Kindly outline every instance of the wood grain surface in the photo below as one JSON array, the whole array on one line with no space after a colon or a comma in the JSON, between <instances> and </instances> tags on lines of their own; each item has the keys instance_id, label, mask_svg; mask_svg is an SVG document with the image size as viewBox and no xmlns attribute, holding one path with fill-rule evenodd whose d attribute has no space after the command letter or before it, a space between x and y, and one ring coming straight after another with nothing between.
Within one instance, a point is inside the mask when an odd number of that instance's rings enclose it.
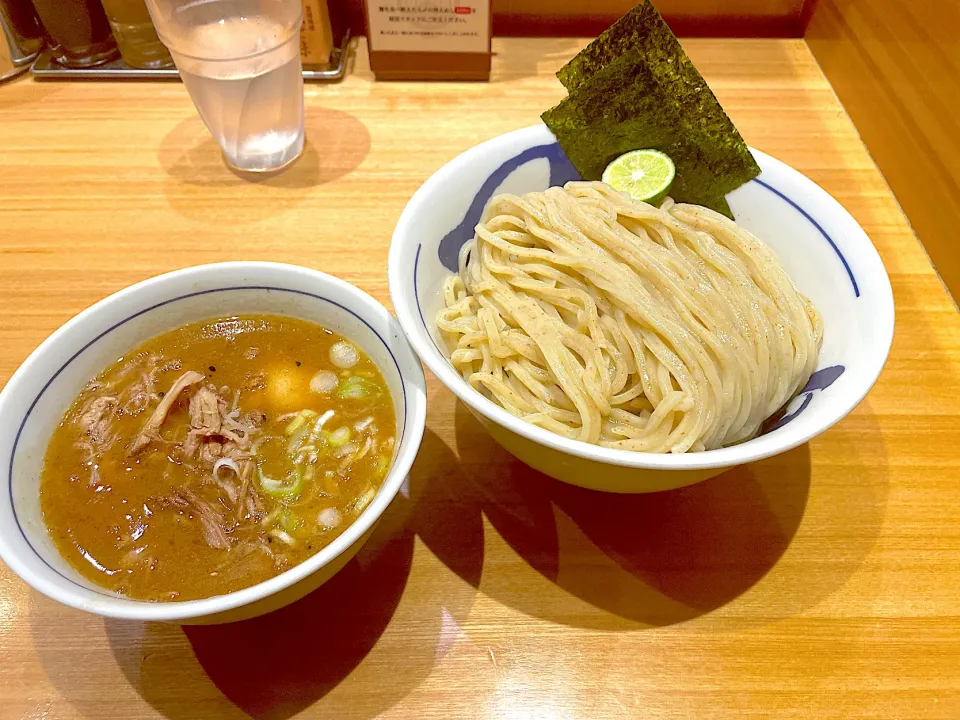
<instances>
[{"instance_id":1,"label":"wood grain surface","mask_svg":"<svg viewBox=\"0 0 960 720\"><path fill-rule=\"evenodd\" d=\"M955 298L960 298L960 248L956 228L960 210L960 115L956 112L960 91L960 4L954 0L820 0L811 20L807 36L808 43L860 131L865 142L891 186L918 235Z\"/></svg>"},{"instance_id":2,"label":"wood grain surface","mask_svg":"<svg viewBox=\"0 0 960 720\"><path fill-rule=\"evenodd\" d=\"M559 485L511 460L437 382L430 379L428 427L406 497L398 497L371 543L331 582L295 606L237 625L186 629L106 620L63 608L34 592L0 565L0 718L349 718L600 720L616 718L958 718L960 699L960 317L836 97L803 41L696 40L684 44L749 142L806 173L833 194L862 223L883 256L894 286L899 321L892 356L875 390L849 418L807 446L680 491L637 497L611 497ZM300 263L339 275L388 303L385 267L390 233L408 197L440 165L483 139L537 122L539 113L563 95L552 73L585 43L571 40L495 41L494 80L488 84L379 84L372 82L361 46L352 74L341 84L307 86L308 150L287 173L257 184L229 174L180 83L37 83L27 79L0 88L0 383L59 324L108 293L163 271L216 260L259 259Z\"/></svg>"}]
</instances>

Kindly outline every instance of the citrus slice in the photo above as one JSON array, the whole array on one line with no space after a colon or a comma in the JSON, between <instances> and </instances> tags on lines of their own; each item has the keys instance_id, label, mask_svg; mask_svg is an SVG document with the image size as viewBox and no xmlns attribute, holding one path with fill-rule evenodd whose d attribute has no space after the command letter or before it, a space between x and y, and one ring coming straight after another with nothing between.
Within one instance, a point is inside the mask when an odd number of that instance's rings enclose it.
<instances>
[{"instance_id":1,"label":"citrus slice","mask_svg":"<svg viewBox=\"0 0 960 720\"><path fill-rule=\"evenodd\" d=\"M628 194L635 199L653 204L657 204L665 198L670 189L675 177L675 166L670 157L660 151L649 149L642 149L625 153L610 163L602 174L602 181L615 189Z\"/></svg>"}]
</instances>

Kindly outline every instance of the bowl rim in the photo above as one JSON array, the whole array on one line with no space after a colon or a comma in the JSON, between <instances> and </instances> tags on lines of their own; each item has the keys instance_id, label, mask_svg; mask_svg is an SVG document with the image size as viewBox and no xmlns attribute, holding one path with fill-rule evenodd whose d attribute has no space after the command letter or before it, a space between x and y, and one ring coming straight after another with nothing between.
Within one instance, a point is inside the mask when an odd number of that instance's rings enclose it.
<instances>
[{"instance_id":1,"label":"bowl rim","mask_svg":"<svg viewBox=\"0 0 960 720\"><path fill-rule=\"evenodd\" d=\"M885 365L893 341L895 313L892 288L887 271L873 243L856 221L840 203L810 179L788 165L758 150L750 150L765 163L784 173L810 193L828 215L845 219L863 235L861 250L870 266L882 270L870 274L878 295L873 307L882 322L877 331L882 352L869 357L870 363L856 374L857 385L847 401L832 408L829 422L805 432L784 433L779 436L764 435L738 445L695 453L661 454L606 448L566 438L521 420L470 387L442 354L429 332L418 322L419 316L406 297L417 294L403 269L404 261L412 255L417 244L416 219L422 209L429 207L432 194L463 166L481 158L499 154L503 146L514 145L521 148L556 139L544 124L525 127L500 135L476 145L447 162L422 184L405 206L393 233L388 258L388 284L394 311L415 352L435 376L466 405L488 419L526 439L559 452L600 463L630 468L679 471L717 469L761 460L796 448L824 432L848 415L864 398L876 382Z\"/></svg>"},{"instance_id":2,"label":"bowl rim","mask_svg":"<svg viewBox=\"0 0 960 720\"><path fill-rule=\"evenodd\" d=\"M42 342L15 371L0 394L0 419L10 413L10 399L28 378L41 371L38 366L71 331L143 294L153 291L173 298L203 276L208 284L212 274L219 289L242 288L247 283L252 291L265 286L249 279L267 275L280 285L286 277L290 286L296 286L296 280L317 286L317 297L332 302L368 326L394 358L406 398L407 411L403 437L398 446L394 462L377 495L357 519L328 545L312 556L282 573L257 584L228 593L200 599L159 603L122 597L104 590L85 587L51 567L63 582L39 576L7 541L8 534L23 530L18 523L0 528L0 557L24 582L45 595L67 606L108 617L149 621L174 621L200 618L239 608L264 599L296 584L331 563L372 528L398 493L419 450L425 426L426 410L426 388L423 370L397 321L382 304L365 292L341 279L318 270L291 264L261 261L231 261L186 267L149 278L126 287L96 302L67 321ZM389 328L389 337L381 337L370 323L371 319ZM11 475L8 496L11 510L15 516ZM49 565L36 549L34 561ZM15 455L11 446L11 465Z\"/></svg>"}]
</instances>

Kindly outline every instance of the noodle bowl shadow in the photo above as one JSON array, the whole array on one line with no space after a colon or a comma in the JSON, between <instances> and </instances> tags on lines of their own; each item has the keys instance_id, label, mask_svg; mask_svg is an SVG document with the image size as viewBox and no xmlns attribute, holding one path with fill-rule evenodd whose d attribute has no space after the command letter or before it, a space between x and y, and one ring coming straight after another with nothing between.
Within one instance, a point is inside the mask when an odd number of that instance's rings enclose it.
<instances>
[{"instance_id":1,"label":"noodle bowl shadow","mask_svg":"<svg viewBox=\"0 0 960 720\"><path fill-rule=\"evenodd\" d=\"M540 125L499 136L456 157L427 180L406 206L392 237L388 270L391 299L402 328L422 361L462 402L499 444L526 464L554 478L589 489L623 493L663 491L691 485L736 467L798 448L846 417L867 394L883 369L892 341L894 322L893 296L887 272L869 238L844 208L805 176L763 153L753 151L763 174L727 196L739 225L769 244L802 294L811 299L824 318L824 339L818 366L809 384L766 427L766 432L746 442L715 450L677 454L658 454L606 448L562 437L519 419L469 386L449 362L434 319L444 305L442 290L460 247L469 240L486 204L495 194L538 192L578 177L546 126Z\"/></svg>"},{"instance_id":2,"label":"noodle bowl shadow","mask_svg":"<svg viewBox=\"0 0 960 720\"><path fill-rule=\"evenodd\" d=\"M591 612L581 604L559 598L550 603L505 579L484 575L484 592L528 613L563 623L608 630L635 629L637 625L662 626L688 621L724 606L754 586L775 566L788 547L804 515L811 484L810 446L804 445L776 457L727 472L698 485L655 494L626 496L592 491L556 482L518 462L493 444L467 410L458 403L456 425L459 471L448 474L449 493L459 498L458 516L449 522L468 527L473 516L483 515L511 548L535 570L570 595L598 609Z\"/></svg>"}]
</instances>

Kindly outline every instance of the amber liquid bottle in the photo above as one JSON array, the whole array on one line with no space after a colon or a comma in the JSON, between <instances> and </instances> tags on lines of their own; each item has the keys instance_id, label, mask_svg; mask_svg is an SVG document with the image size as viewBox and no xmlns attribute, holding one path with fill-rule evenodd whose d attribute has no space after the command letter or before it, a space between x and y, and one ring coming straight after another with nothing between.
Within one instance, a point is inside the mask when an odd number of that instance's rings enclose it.
<instances>
[{"instance_id":1,"label":"amber liquid bottle","mask_svg":"<svg viewBox=\"0 0 960 720\"><path fill-rule=\"evenodd\" d=\"M43 32L33 7L28 0L0 0L0 81L25 71L44 45Z\"/></svg>"},{"instance_id":2,"label":"amber liquid bottle","mask_svg":"<svg viewBox=\"0 0 960 720\"><path fill-rule=\"evenodd\" d=\"M173 67L172 57L159 38L144 0L101 0L123 60L130 67L144 69Z\"/></svg>"}]
</instances>

